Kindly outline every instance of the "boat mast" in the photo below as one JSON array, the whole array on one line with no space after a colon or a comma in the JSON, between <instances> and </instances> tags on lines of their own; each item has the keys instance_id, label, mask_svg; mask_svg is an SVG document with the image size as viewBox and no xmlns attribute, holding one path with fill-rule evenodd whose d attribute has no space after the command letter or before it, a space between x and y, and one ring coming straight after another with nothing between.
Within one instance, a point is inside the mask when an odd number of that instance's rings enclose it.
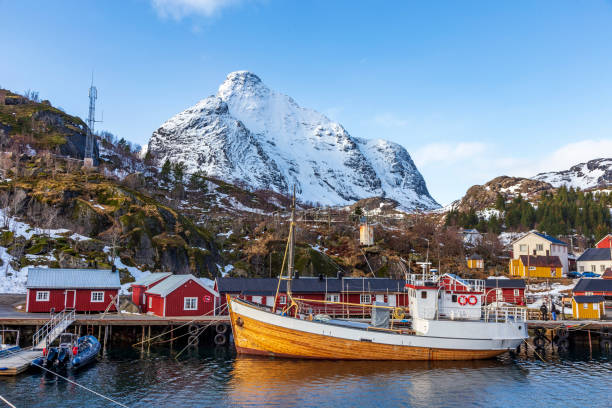
<instances>
[{"instance_id":1,"label":"boat mast","mask_svg":"<svg viewBox=\"0 0 612 408\"><path fill-rule=\"evenodd\" d=\"M285 280L286 282L287 305L285 307L287 312L294 304L291 294L291 283L294 272L294 240L295 236L294 232L295 228L295 186L294 184L293 192L290 223L289 230L289 235L286 247L277 287L274 304L272 310L276 313L276 307L280 293L281 287L281 281ZM285 268L285 263L287 260L287 276L283 275ZM297 304L295 304L296 308Z\"/></svg>"}]
</instances>

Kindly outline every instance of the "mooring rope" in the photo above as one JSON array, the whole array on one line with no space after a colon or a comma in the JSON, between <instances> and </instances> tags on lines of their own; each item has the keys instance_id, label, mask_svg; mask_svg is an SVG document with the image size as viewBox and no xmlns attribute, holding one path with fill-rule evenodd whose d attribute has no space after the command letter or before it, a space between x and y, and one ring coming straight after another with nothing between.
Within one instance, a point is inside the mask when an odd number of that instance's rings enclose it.
<instances>
[{"instance_id":1,"label":"mooring rope","mask_svg":"<svg viewBox=\"0 0 612 408\"><path fill-rule=\"evenodd\" d=\"M0 400L1 400L8 406L12 408L16 408L16 406L10 402L1 395L0 396Z\"/></svg>"},{"instance_id":2,"label":"mooring rope","mask_svg":"<svg viewBox=\"0 0 612 408\"><path fill-rule=\"evenodd\" d=\"M115 400L87 387L65 377L55 372L33 362L21 356L14 352L9 351L9 353L16 355L19 358L29 363L34 366L35 366L55 375L60 378L86 390L117 405L123 407L127 408L129 407Z\"/></svg>"}]
</instances>

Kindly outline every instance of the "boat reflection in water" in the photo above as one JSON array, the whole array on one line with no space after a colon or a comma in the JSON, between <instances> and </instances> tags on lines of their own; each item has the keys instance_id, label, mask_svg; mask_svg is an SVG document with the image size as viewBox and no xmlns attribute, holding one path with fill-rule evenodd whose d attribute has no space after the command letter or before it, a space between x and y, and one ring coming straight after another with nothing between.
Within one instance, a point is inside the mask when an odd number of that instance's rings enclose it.
<instances>
[{"instance_id":1,"label":"boat reflection in water","mask_svg":"<svg viewBox=\"0 0 612 408\"><path fill-rule=\"evenodd\" d=\"M273 402L280 406L401 406L409 405L424 406L450 406L455 401L473 400L476 394L484 398L491 387L503 387L508 380L524 382L526 373L508 360L438 361L356 361L272 359L263 357L236 356L228 389L228 401L236 405L261 405Z\"/></svg>"}]
</instances>

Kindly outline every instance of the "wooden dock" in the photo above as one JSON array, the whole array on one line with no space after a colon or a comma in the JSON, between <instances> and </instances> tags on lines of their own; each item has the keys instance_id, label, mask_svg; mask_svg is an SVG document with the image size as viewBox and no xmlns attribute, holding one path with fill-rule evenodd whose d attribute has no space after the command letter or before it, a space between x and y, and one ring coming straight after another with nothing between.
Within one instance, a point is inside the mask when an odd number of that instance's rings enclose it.
<instances>
[{"instance_id":1,"label":"wooden dock","mask_svg":"<svg viewBox=\"0 0 612 408\"><path fill-rule=\"evenodd\" d=\"M43 354L40 350L20 350L20 351L13 353L10 355L0 359L0 375L6 375L4 376L12 375L16 375L25 371L29 368L31 361Z\"/></svg>"},{"instance_id":2,"label":"wooden dock","mask_svg":"<svg viewBox=\"0 0 612 408\"><path fill-rule=\"evenodd\" d=\"M107 315L103 318L98 314L77 314L74 324L77 325L102 326L110 325L115 326L165 326L180 325L189 322L196 324L205 324L213 322L228 323L230 322L228 315L212 316L181 317L168 317L164 318L155 316L140 314L119 314ZM49 314L33 314L24 313L20 316L3 316L0 312L0 325L13 325L18 326L41 325L45 324L49 319Z\"/></svg>"}]
</instances>

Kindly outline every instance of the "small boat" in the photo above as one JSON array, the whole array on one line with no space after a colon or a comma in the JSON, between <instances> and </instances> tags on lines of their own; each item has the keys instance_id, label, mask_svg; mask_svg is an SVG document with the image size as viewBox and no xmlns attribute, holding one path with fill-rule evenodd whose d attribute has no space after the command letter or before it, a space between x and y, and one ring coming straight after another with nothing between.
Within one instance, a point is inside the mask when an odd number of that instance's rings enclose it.
<instances>
[{"instance_id":1,"label":"small boat","mask_svg":"<svg viewBox=\"0 0 612 408\"><path fill-rule=\"evenodd\" d=\"M429 262L422 263L423 273L407 275L406 284L412 326L402 326L404 311L394 306L383 304L342 304L348 307L358 306L371 308L371 323L346 319L332 319L328 316L317 315L313 304L338 304L342 302L295 298L291 292L291 281L293 277L294 213L293 209L286 252L287 272L283 264L273 308L269 308L227 295L235 346L238 353L308 359L381 360L474 360L491 358L517 348L527 337L526 309L522 307L486 307L485 281L464 279L454 274L439 275L437 271L429 270ZM276 307L282 280L286 280L286 304L279 311Z\"/></svg>"},{"instance_id":2,"label":"small boat","mask_svg":"<svg viewBox=\"0 0 612 408\"><path fill-rule=\"evenodd\" d=\"M63 369L67 368L78 369L94 361L99 352L101 347L99 342L94 336L88 335L76 338L76 335L69 333L62 333L60 336L60 345L57 347L52 347L43 349L43 356L32 361L32 365L36 366L49 367L53 366L59 369Z\"/></svg>"},{"instance_id":3,"label":"small boat","mask_svg":"<svg viewBox=\"0 0 612 408\"><path fill-rule=\"evenodd\" d=\"M82 367L94 361L100 350L101 346L99 342L95 337L90 335L80 337L77 341L76 352L71 362L72 369L77 369Z\"/></svg>"}]
</instances>

